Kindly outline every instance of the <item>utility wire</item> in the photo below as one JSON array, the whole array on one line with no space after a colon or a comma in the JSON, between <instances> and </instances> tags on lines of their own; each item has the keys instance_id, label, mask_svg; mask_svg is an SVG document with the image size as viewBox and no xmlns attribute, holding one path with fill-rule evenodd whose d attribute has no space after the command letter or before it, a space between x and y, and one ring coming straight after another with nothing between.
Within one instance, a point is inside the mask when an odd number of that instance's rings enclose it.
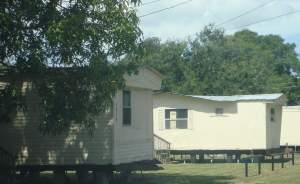
<instances>
[{"instance_id":1,"label":"utility wire","mask_svg":"<svg viewBox=\"0 0 300 184\"><path fill-rule=\"evenodd\" d=\"M260 23L269 21L279 18L290 15L300 13L300 10L297 10L293 11L283 14L277 16L271 17L264 19L251 23L240 26L232 29L227 29L230 30L234 30L250 26L255 25Z\"/></svg>"},{"instance_id":2,"label":"utility wire","mask_svg":"<svg viewBox=\"0 0 300 184\"><path fill-rule=\"evenodd\" d=\"M239 15L228 19L220 23L216 24L217 28L218 27L222 25L226 24L235 20L241 17L251 13L268 5L269 4L273 3L274 1L278 1L276 0L272 0L270 1L269 1L265 3L261 4L258 6L243 13Z\"/></svg>"},{"instance_id":3,"label":"utility wire","mask_svg":"<svg viewBox=\"0 0 300 184\"><path fill-rule=\"evenodd\" d=\"M142 3L138 6L140 7L148 5L161 1L162 0L153 0L148 2Z\"/></svg>"},{"instance_id":4,"label":"utility wire","mask_svg":"<svg viewBox=\"0 0 300 184\"><path fill-rule=\"evenodd\" d=\"M167 10L180 6L188 3L192 1L193 0L188 0L184 1L180 3L175 4L175 5L164 8L159 10L153 11L143 15L139 16L139 18L145 17L151 15L159 13L164 11Z\"/></svg>"}]
</instances>

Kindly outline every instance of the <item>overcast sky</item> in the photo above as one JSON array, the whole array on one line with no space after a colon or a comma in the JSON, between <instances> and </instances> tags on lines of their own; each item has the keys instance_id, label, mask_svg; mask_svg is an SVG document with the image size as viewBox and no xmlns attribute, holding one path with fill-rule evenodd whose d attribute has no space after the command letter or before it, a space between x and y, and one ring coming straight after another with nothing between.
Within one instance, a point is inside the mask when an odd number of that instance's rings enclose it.
<instances>
[{"instance_id":1,"label":"overcast sky","mask_svg":"<svg viewBox=\"0 0 300 184\"><path fill-rule=\"evenodd\" d=\"M202 29L206 25L210 23L218 24L230 18L235 17L245 12L272 0L192 0L192 1L174 8L162 12L147 16L141 18L140 26L144 33L144 38L155 36L161 38L162 40L173 39L180 40L194 35ZM241 26L245 25L268 18L294 11L300 10L300 0L274 0L262 8L228 23L222 26L226 29L226 34L230 34L243 28L235 29ZM283 17L269 21L245 27L261 34L277 34L283 37L288 42L297 44L297 52L300 53L300 12L298 13ZM139 16L177 4L186 1L184 0L161 0L154 3L139 7L138 12ZM154 0L142 0L143 3L147 3Z\"/></svg>"}]
</instances>

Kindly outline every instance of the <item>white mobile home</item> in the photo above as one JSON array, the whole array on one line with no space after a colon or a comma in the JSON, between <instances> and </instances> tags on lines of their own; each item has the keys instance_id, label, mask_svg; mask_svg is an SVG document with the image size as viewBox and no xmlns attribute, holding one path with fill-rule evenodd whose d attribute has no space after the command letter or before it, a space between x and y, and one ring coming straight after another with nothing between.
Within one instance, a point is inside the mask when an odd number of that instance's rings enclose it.
<instances>
[{"instance_id":1,"label":"white mobile home","mask_svg":"<svg viewBox=\"0 0 300 184\"><path fill-rule=\"evenodd\" d=\"M140 68L138 75L125 75L126 86L123 91L118 91L113 100L113 106L111 110L104 115L100 115L92 137L89 131L74 125L68 132L58 136L41 135L38 128L41 120L39 115L40 111L36 94L33 92L25 95L27 106L27 110L23 111L18 111L12 123L8 123L0 124L0 147L9 152L17 156L16 164L19 166L50 166L72 166L81 165L104 166L112 166L129 163L149 160L153 160L153 116L152 112L153 104L153 90L160 90L162 77L158 72L148 67ZM23 86L30 91L34 91L34 87L28 83Z\"/></svg>"},{"instance_id":2,"label":"white mobile home","mask_svg":"<svg viewBox=\"0 0 300 184\"><path fill-rule=\"evenodd\" d=\"M297 148L299 151L300 143L300 106L284 106L283 109L282 115L281 142L281 146L291 146Z\"/></svg>"},{"instance_id":3,"label":"white mobile home","mask_svg":"<svg viewBox=\"0 0 300 184\"><path fill-rule=\"evenodd\" d=\"M182 95L166 93L158 93L154 95L154 134L169 142L171 150L254 150L268 150L280 147L280 140L281 118L282 106L285 102L285 97L281 94L242 95L238 96L204 96Z\"/></svg>"}]
</instances>

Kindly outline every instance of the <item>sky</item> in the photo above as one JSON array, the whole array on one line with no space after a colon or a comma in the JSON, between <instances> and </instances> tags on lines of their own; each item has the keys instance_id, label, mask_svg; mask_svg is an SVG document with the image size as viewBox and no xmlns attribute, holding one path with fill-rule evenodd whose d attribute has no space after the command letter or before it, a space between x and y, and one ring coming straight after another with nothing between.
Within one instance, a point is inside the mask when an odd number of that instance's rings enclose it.
<instances>
[{"instance_id":1,"label":"sky","mask_svg":"<svg viewBox=\"0 0 300 184\"><path fill-rule=\"evenodd\" d=\"M237 31L247 28L260 34L274 34L279 35L284 38L287 43L295 43L297 46L296 51L300 54L300 13L293 14L257 24L240 28L239 27L250 24L268 18L294 11L300 10L300 0L190 0L190 1L174 8L140 18L140 27L144 34L144 38L153 37L159 37L162 41L169 40L178 40L185 39L189 37L193 37L196 33L201 31L205 25L212 23L217 24L221 23L231 18L235 17L263 4L267 3L265 6L239 18L233 21L231 21L221 26L226 30L226 34L232 34ZM151 4L150 2L155 0L142 0L142 3L148 3L137 8L137 12L140 17L150 12L169 7L185 1L187 0L157 0Z\"/></svg>"}]
</instances>

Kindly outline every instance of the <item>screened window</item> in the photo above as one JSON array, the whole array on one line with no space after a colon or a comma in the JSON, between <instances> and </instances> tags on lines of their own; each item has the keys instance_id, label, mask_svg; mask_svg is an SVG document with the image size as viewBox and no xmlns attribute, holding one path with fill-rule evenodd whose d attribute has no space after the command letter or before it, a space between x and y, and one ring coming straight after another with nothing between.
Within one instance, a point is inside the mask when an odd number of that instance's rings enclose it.
<instances>
[{"instance_id":1,"label":"screened window","mask_svg":"<svg viewBox=\"0 0 300 184\"><path fill-rule=\"evenodd\" d=\"M224 111L224 109L222 108L216 108L215 110L215 114L218 115L223 115Z\"/></svg>"},{"instance_id":2,"label":"screened window","mask_svg":"<svg viewBox=\"0 0 300 184\"><path fill-rule=\"evenodd\" d=\"M131 125L131 92L129 91L123 91L123 125Z\"/></svg>"},{"instance_id":3,"label":"screened window","mask_svg":"<svg viewBox=\"0 0 300 184\"><path fill-rule=\"evenodd\" d=\"M165 129L187 129L188 127L188 113L187 109L166 109L165 112Z\"/></svg>"},{"instance_id":4,"label":"screened window","mask_svg":"<svg viewBox=\"0 0 300 184\"><path fill-rule=\"evenodd\" d=\"M271 122L275 122L275 110L276 109L272 108L270 110L270 120Z\"/></svg>"}]
</instances>

